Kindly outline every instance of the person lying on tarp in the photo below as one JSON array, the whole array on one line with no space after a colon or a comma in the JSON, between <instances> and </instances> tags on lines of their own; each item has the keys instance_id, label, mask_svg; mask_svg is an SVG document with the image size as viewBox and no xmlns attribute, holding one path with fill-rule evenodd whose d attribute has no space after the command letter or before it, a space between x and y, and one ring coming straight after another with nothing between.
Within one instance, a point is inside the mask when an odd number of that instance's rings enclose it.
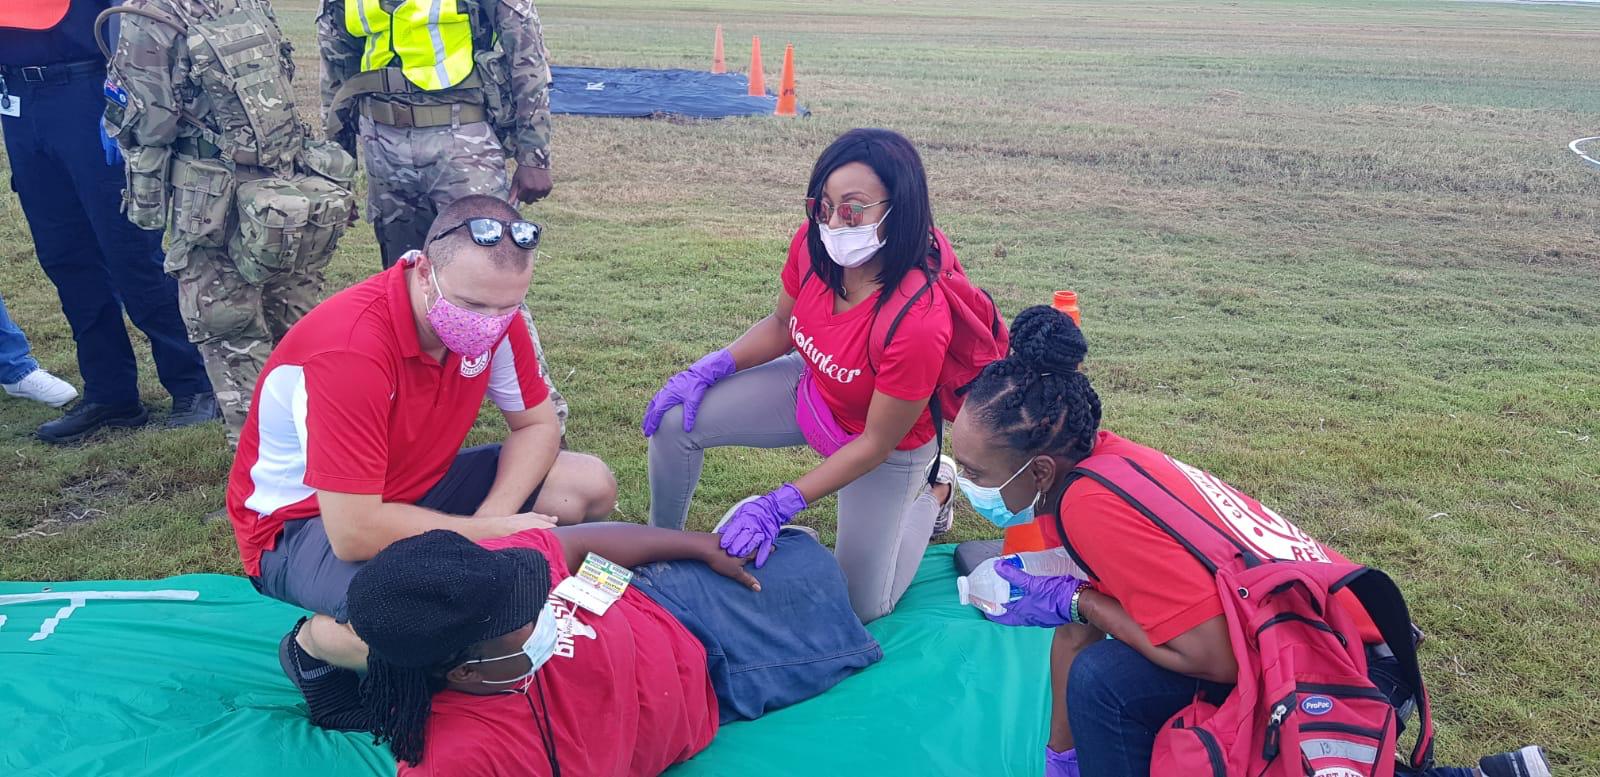
<instances>
[{"instance_id":1,"label":"person lying on tarp","mask_svg":"<svg viewBox=\"0 0 1600 777\"><path fill-rule=\"evenodd\" d=\"M473 194L447 205L434 222L424 247L392 267L330 297L303 317L280 341L258 380L229 480L226 503L246 573L261 593L315 613L291 629L280 642L280 664L305 697L311 722L327 728L366 729L356 690L367 650L346 624L346 587L361 564L395 540L440 528L477 538L505 536L528 528L605 518L616 505L616 483L606 465L595 457L560 449L561 430L528 328L521 325L521 308L529 290L541 230L501 199ZM487 399L499 410L507 428L502 442L460 449Z\"/></svg>"},{"instance_id":2,"label":"person lying on tarp","mask_svg":"<svg viewBox=\"0 0 1600 777\"><path fill-rule=\"evenodd\" d=\"M1010 355L987 366L972 384L952 430L958 485L978 512L1001 526L1034 520L1048 541L1066 548L1092 581L1069 576L1037 577L1003 563L996 568L1022 594L993 619L1006 624L1059 627L1052 655L1052 695L1056 704L1044 771L1052 777L1145 777L1151 774L1158 733L1200 694L1222 704L1243 680L1214 574L1185 545L1217 547L1215 565L1225 568L1233 556L1348 564L1344 558L1260 503L1202 470L1101 429L1101 401L1080 368L1088 346L1073 319L1046 306L1024 310L1013 322ZM1376 741L1364 745L1340 739L1338 705L1353 704L1328 691L1282 705L1277 724L1324 732L1283 749L1282 772L1251 768L1249 774L1316 774L1361 777L1381 770L1322 765L1325 759L1372 755L1370 766L1390 757ZM1328 612L1328 623L1341 622L1367 646L1365 652L1340 633L1345 652L1366 656L1370 683L1357 696L1380 699L1398 708L1424 695L1405 678L1416 675L1414 662L1406 672L1351 586L1333 595L1342 612ZM1548 777L1548 766L1539 747L1482 758L1479 769L1433 768L1429 776ZM1240 751L1213 750L1208 771L1197 733L1192 754L1201 758L1195 769L1156 768L1163 774L1239 774L1233 753L1271 753L1274 738L1246 724ZM1414 647L1408 619L1388 617L1389 633L1403 634L1404 652ZM1382 721L1399 719L1384 706L1369 708ZM1093 475L1074 475L1075 467L1092 467ZM1252 725L1270 726L1266 714Z\"/></svg>"},{"instance_id":3,"label":"person lying on tarp","mask_svg":"<svg viewBox=\"0 0 1600 777\"><path fill-rule=\"evenodd\" d=\"M778 536L768 564L753 573L720 548L717 534L687 533L618 522L532 530L475 544L458 534L439 530L395 542L364 565L349 586L349 622L369 647L368 670L362 689L373 732L397 757L400 776L655 775L705 749L723 722L747 718L812 697L882 657L881 648L852 613L842 573L830 553L803 529L787 528ZM619 577L616 566L586 560L592 552L615 565L636 567L626 590L584 587L582 581Z\"/></svg>"}]
</instances>

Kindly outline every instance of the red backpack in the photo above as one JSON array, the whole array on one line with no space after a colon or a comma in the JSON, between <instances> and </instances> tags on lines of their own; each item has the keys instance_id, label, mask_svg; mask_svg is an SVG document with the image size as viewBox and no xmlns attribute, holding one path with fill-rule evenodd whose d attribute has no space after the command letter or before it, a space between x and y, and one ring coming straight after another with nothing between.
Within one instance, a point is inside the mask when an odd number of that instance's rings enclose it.
<instances>
[{"instance_id":1,"label":"red backpack","mask_svg":"<svg viewBox=\"0 0 1600 777\"><path fill-rule=\"evenodd\" d=\"M985 290L971 283L946 236L935 227L928 262L932 276L908 271L899 287L910 299L891 317L874 314L868 353L869 367L881 360L904 318L925 294L936 293L943 296L952 318L952 335L929 407L939 447L942 451L942 423L958 415L964 401L963 389L989 364L1004 357L1009 346L1009 331L992 298ZM800 260L808 269L801 286L812 276L807 238L809 224L798 230L791 243L790 252L799 254Z\"/></svg>"},{"instance_id":2,"label":"red backpack","mask_svg":"<svg viewBox=\"0 0 1600 777\"><path fill-rule=\"evenodd\" d=\"M1396 772L1397 718L1389 699L1368 678L1367 653L1355 620L1333 597L1338 590L1350 588L1370 616L1399 663L1401 678L1417 691L1413 700L1420 713L1420 734L1410 756L1410 768L1423 769L1432 765L1433 725L1429 703L1416 658L1414 633L1405 601L1394 582L1381 571L1355 564L1263 559L1218 526L1204 519L1130 459L1103 453L1082 460L1070 476L1091 478L1124 500L1191 553L1215 577L1238 666L1237 685L1219 707L1198 696L1157 733L1151 768L1152 777L1207 775L1214 777L1392 777ZM1071 551L1058 510L1056 528Z\"/></svg>"}]
</instances>

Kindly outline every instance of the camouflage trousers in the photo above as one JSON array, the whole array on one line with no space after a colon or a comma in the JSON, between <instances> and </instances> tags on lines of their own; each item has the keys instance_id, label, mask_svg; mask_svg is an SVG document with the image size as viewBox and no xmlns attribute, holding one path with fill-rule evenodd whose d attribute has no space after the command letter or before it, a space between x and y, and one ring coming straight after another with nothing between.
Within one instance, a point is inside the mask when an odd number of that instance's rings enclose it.
<instances>
[{"instance_id":1,"label":"camouflage trousers","mask_svg":"<svg viewBox=\"0 0 1600 777\"><path fill-rule=\"evenodd\" d=\"M179 306L190 339L201 352L226 425L229 443L235 448L249 411L256 381L274 345L288 332L288 328L320 301L324 269L331 256L325 256L310 266L271 278L259 286L244 282L225 247L210 248L193 247L180 236L174 239L168 252L167 267L178 283Z\"/></svg>"},{"instance_id":2,"label":"camouflage trousers","mask_svg":"<svg viewBox=\"0 0 1600 777\"><path fill-rule=\"evenodd\" d=\"M367 218L373 222L384 268L390 266L408 251L422 248L428 230L440 210L452 201L473 193L505 198L510 192L504 151L491 126L484 121L423 128L401 128L380 124L362 116L359 127L360 150L367 174L368 191ZM538 355L540 375L545 380L564 435L569 414L569 405L553 381L543 347L530 313L525 306L522 312Z\"/></svg>"},{"instance_id":3,"label":"camouflage trousers","mask_svg":"<svg viewBox=\"0 0 1600 777\"><path fill-rule=\"evenodd\" d=\"M360 122L360 145L368 183L367 219L373 222L385 268L391 265L405 252L421 248L433 219L444 206L468 194L484 194L504 198L510 190L503 148L489 124L480 121L453 126L402 128L378 124L363 116Z\"/></svg>"}]
</instances>

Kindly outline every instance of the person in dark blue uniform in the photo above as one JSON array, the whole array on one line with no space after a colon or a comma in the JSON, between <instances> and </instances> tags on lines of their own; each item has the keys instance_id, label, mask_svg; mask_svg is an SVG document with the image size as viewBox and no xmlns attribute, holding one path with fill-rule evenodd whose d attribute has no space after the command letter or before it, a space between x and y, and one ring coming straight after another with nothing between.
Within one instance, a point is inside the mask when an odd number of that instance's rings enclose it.
<instances>
[{"instance_id":1,"label":"person in dark blue uniform","mask_svg":"<svg viewBox=\"0 0 1600 777\"><path fill-rule=\"evenodd\" d=\"M123 311L149 338L159 379L173 398L167 426L183 426L220 417L200 353L189 341L180 312L175 281L164 273L160 231L139 230L122 215L123 162L113 143L101 144L99 126L104 108L105 61L93 38L94 19L112 0L33 0L0 3L0 122L11 167L12 187L18 194L43 270L55 286L75 339L84 395L64 416L41 425L36 434L46 442L76 442L104 426L143 426L150 417L139 396L135 356L122 317Z\"/></svg>"}]
</instances>

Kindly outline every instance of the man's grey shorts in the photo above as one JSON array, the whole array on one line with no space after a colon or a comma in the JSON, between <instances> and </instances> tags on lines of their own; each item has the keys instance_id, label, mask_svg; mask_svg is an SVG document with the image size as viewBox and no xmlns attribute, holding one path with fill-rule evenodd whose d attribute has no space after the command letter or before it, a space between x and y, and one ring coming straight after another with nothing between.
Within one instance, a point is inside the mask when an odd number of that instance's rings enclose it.
<instances>
[{"instance_id":1,"label":"man's grey shorts","mask_svg":"<svg viewBox=\"0 0 1600 777\"><path fill-rule=\"evenodd\" d=\"M347 621L346 595L350 581L364 563L343 561L334 555L321 517L287 521L275 547L261 555L260 576L251 578L257 590L268 596L316 613L329 615L341 622ZM500 444L489 444L460 451L446 473L416 504L442 513L465 516L474 513L487 495L497 474ZM542 482L520 509L529 511L542 489Z\"/></svg>"}]
</instances>

